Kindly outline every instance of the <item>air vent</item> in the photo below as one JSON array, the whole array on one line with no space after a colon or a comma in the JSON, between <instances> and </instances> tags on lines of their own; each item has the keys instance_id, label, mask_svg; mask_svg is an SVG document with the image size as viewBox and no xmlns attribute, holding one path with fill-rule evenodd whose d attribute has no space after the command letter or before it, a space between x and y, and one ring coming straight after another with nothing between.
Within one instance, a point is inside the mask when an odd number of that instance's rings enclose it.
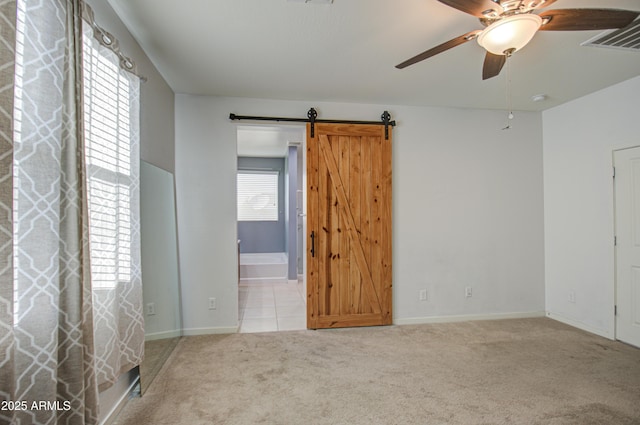
<instances>
[{"instance_id":1,"label":"air vent","mask_svg":"<svg viewBox=\"0 0 640 425\"><path fill-rule=\"evenodd\" d=\"M626 27L600 34L593 38L582 43L583 46L589 46L611 48L636 51L640 51L640 20L636 20Z\"/></svg>"}]
</instances>

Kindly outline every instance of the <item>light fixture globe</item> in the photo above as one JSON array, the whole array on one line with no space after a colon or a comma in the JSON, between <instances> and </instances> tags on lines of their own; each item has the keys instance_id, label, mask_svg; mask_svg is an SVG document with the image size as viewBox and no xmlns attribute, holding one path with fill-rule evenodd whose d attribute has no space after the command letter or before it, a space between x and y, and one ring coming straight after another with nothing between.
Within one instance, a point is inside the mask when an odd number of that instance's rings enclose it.
<instances>
[{"instance_id":1,"label":"light fixture globe","mask_svg":"<svg viewBox=\"0 0 640 425\"><path fill-rule=\"evenodd\" d=\"M516 14L502 19L488 26L477 38L478 43L490 53L498 55L504 55L519 50L527 44L533 37L542 24L542 18L535 14Z\"/></svg>"}]
</instances>

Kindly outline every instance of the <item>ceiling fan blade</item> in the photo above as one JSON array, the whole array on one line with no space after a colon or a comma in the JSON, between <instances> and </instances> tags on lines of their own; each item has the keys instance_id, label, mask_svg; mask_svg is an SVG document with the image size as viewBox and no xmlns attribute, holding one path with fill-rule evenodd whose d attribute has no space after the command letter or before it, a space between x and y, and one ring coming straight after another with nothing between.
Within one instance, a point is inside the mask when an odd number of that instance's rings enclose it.
<instances>
[{"instance_id":1,"label":"ceiling fan blade","mask_svg":"<svg viewBox=\"0 0 640 425\"><path fill-rule=\"evenodd\" d=\"M428 50L409 59L397 65L396 64L396 68L401 69L419 62L443 52L457 46L465 43L475 38L475 36L481 32L480 30L475 30L455 38L437 46Z\"/></svg>"},{"instance_id":2,"label":"ceiling fan blade","mask_svg":"<svg viewBox=\"0 0 640 425\"><path fill-rule=\"evenodd\" d=\"M456 9L480 18L484 17L483 12L493 9L498 14L502 13L503 10L499 3L497 3L491 0L437 0L442 3Z\"/></svg>"},{"instance_id":3,"label":"ceiling fan blade","mask_svg":"<svg viewBox=\"0 0 640 425\"><path fill-rule=\"evenodd\" d=\"M606 29L621 28L630 24L640 13L636 11L613 9L560 9L544 12L539 15L544 20L540 30L561 31L602 30ZM551 19L546 23L544 23L547 19Z\"/></svg>"},{"instance_id":4,"label":"ceiling fan blade","mask_svg":"<svg viewBox=\"0 0 640 425\"><path fill-rule=\"evenodd\" d=\"M497 55L487 52L485 58L483 68L483 80L485 80L497 76L501 71L507 59L507 55Z\"/></svg>"}]
</instances>

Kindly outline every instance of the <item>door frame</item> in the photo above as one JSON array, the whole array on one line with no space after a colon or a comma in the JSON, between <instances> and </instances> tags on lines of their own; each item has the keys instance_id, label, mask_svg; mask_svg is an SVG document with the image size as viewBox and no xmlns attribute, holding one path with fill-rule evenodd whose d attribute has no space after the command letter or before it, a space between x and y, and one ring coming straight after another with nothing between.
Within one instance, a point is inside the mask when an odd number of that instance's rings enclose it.
<instances>
[{"instance_id":1,"label":"door frame","mask_svg":"<svg viewBox=\"0 0 640 425\"><path fill-rule=\"evenodd\" d=\"M302 219L303 244L302 245L302 264L303 288L306 294L306 272L307 268L306 259L306 240L305 236L307 227L307 191L306 184L307 180L306 169L307 158L306 151L306 144L307 132L306 125L301 123L282 124L275 121L271 123L254 123L238 124L235 126L236 160L236 174L238 170L237 164L238 152L238 132L240 128L267 127L275 129L281 129L285 128L301 130L300 134L302 139L297 147L302 150L302 162L298 165L298 169L302 171L302 188L302 199L303 217L296 217L296 220ZM239 245L238 248L238 286L240 282L240 268ZM236 229L238 221L236 211ZM237 186L235 192L237 200ZM285 194L285 203L288 198ZM286 176L285 177L285 188L286 186ZM306 297L305 299L305 309L306 307ZM299 273L297 278L300 279Z\"/></svg>"}]
</instances>

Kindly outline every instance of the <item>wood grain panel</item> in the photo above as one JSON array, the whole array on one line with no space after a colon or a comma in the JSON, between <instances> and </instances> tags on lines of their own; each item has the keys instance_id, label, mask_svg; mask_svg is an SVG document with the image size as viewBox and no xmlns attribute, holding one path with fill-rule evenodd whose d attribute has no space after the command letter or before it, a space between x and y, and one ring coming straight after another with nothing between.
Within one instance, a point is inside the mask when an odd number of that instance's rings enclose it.
<instances>
[{"instance_id":1,"label":"wood grain panel","mask_svg":"<svg viewBox=\"0 0 640 425\"><path fill-rule=\"evenodd\" d=\"M320 286L318 279L319 275L318 270L319 265L316 257L311 254L312 243L310 235L313 230L317 237L319 225L318 220L319 205L318 192L319 179L318 166L318 148L317 141L309 139L307 143L307 211L312 211L312 214L308 214L307 221L307 226L309 230L307 238L307 328L317 328L318 308L319 304L318 295L318 290ZM310 135L310 124L307 124L307 134Z\"/></svg>"},{"instance_id":2,"label":"wood grain panel","mask_svg":"<svg viewBox=\"0 0 640 425\"><path fill-rule=\"evenodd\" d=\"M345 192L343 183L339 173L339 169L335 160L328 137L320 134L319 141L321 157L324 158L331 177L331 181L333 189L337 198L340 203L340 211L341 215L345 220L345 226L346 233L354 244L354 251L357 263L365 283L365 292L370 306L375 313L379 313L381 309L374 281L365 259L355 227L347 196Z\"/></svg>"},{"instance_id":3,"label":"wood grain panel","mask_svg":"<svg viewBox=\"0 0 640 425\"><path fill-rule=\"evenodd\" d=\"M339 287L339 293L340 315L350 313L350 288L349 284L350 276L350 262L351 242L349 237L341 237L339 260L339 272L340 278ZM336 157L339 168L339 173L342 183L347 191L347 200L349 200L348 190L350 182L350 153L349 144L350 140L349 136L339 136L336 141L338 146L338 157ZM343 230L346 225L344 217L340 213L340 229Z\"/></svg>"},{"instance_id":4,"label":"wood grain panel","mask_svg":"<svg viewBox=\"0 0 640 425\"><path fill-rule=\"evenodd\" d=\"M314 138L308 138L308 166L307 170L309 190L308 219L309 230L317 233L315 257L308 256L308 300L315 305L308 306L308 328L323 328L392 324L392 211L391 207L392 177L391 140L384 140L384 126L365 125L317 124Z\"/></svg>"},{"instance_id":5,"label":"wood grain panel","mask_svg":"<svg viewBox=\"0 0 640 425\"><path fill-rule=\"evenodd\" d=\"M324 140L322 134L319 141L321 158L325 159L324 163L327 171L327 182L328 190L330 194L328 207L329 217L330 240L329 247L330 252L329 271L329 281L327 291L327 306L326 315L340 314L339 296L340 278L341 232L340 202L336 193L332 175L339 173L339 172L330 167L329 163L326 159L327 156L332 158L335 162L339 155L339 142L338 137L327 138L325 135L327 145L323 144Z\"/></svg>"},{"instance_id":6,"label":"wood grain panel","mask_svg":"<svg viewBox=\"0 0 640 425\"><path fill-rule=\"evenodd\" d=\"M319 197L318 195L319 203L317 207L317 214L319 218L318 238L316 241L319 270L320 275L318 278L318 311L319 317L330 314L327 310L327 305L330 276L330 265L331 255L330 251L331 231L330 219L328 205L331 205L330 196L330 183L325 161L320 159L321 154L319 147L318 140L314 139L318 156L318 163Z\"/></svg>"},{"instance_id":7,"label":"wood grain panel","mask_svg":"<svg viewBox=\"0 0 640 425\"><path fill-rule=\"evenodd\" d=\"M383 324L392 324L392 216L392 141L390 133L387 141L382 133L380 139L382 147L382 180L381 184L382 190L382 199L385 201L381 203L382 215L382 236L381 240L382 254L382 277L381 304L383 307Z\"/></svg>"},{"instance_id":8,"label":"wood grain panel","mask_svg":"<svg viewBox=\"0 0 640 425\"><path fill-rule=\"evenodd\" d=\"M361 186L362 166L361 161L362 137L350 136L348 143L350 165L349 174L349 189L348 194L356 229L362 242L361 219ZM359 269L355 266L350 268L348 289L350 296L348 310L344 313L354 314L361 313L362 282ZM349 256L350 264L356 264L355 253L350 249ZM366 260L366 254L362 249Z\"/></svg>"},{"instance_id":9,"label":"wood grain panel","mask_svg":"<svg viewBox=\"0 0 640 425\"><path fill-rule=\"evenodd\" d=\"M377 294L381 294L382 260L381 238L382 234L382 214L381 210L382 194L381 186L382 174L382 157L381 142L379 137L371 139L371 158L372 184L371 188L372 194L372 201L370 206L371 214L371 232L372 236L371 245L371 267L370 265L371 274L378 277L375 290Z\"/></svg>"},{"instance_id":10,"label":"wood grain panel","mask_svg":"<svg viewBox=\"0 0 640 425\"><path fill-rule=\"evenodd\" d=\"M371 151L372 141L376 138L364 137L361 144L362 167L361 174L361 228L361 244L363 248L363 252L368 265L372 265L372 248L371 235L372 231L371 220L371 205L373 197L372 192L373 183L372 179L371 160ZM368 305L361 297L360 304L360 313L370 313L372 312Z\"/></svg>"},{"instance_id":11,"label":"wood grain panel","mask_svg":"<svg viewBox=\"0 0 640 425\"><path fill-rule=\"evenodd\" d=\"M354 314L335 316L326 316L318 318L318 328L341 328L346 327L369 326L384 325L380 314L376 313L366 313L364 314Z\"/></svg>"},{"instance_id":12,"label":"wood grain panel","mask_svg":"<svg viewBox=\"0 0 640 425\"><path fill-rule=\"evenodd\" d=\"M370 126L354 124L344 124L322 123L316 123L316 134L323 134L329 136L356 136L360 137L365 136L372 136L376 137L379 136L379 132L380 128L385 128L382 126Z\"/></svg>"}]
</instances>

